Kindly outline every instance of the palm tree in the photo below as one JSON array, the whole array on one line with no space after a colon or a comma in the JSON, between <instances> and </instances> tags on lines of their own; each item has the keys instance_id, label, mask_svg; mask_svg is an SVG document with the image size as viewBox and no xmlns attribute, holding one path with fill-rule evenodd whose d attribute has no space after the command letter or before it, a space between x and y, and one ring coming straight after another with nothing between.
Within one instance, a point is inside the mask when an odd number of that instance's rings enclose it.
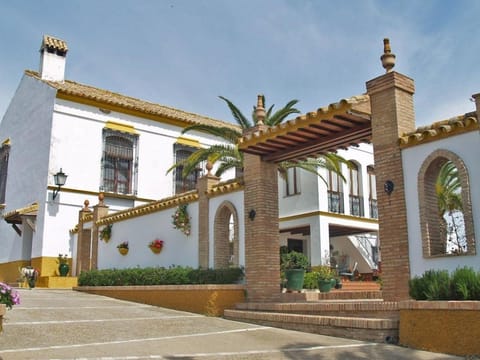
<instances>
[{"instance_id":1,"label":"palm tree","mask_svg":"<svg viewBox=\"0 0 480 360\"><path fill-rule=\"evenodd\" d=\"M461 184L458 175L458 169L452 161L446 161L441 167L435 183L435 187L438 203L438 210L440 219L442 226L442 231L446 239L453 239L458 252L466 251L464 238L460 233L459 228L461 224L458 224L455 219L455 212L463 212L463 204L461 196ZM452 226L451 230L448 229L448 225L445 216L448 216L452 222Z\"/></svg>"},{"instance_id":2,"label":"palm tree","mask_svg":"<svg viewBox=\"0 0 480 360\"><path fill-rule=\"evenodd\" d=\"M167 170L167 173L176 168L182 168L182 178L186 177L204 162L207 161L213 164L220 161L220 163L214 175L219 177L229 169L243 169L243 153L239 151L237 145L239 140L243 135L243 131L259 124L264 124L270 126L275 126L286 120L288 116L300 113L300 111L294 107L298 102L298 100L291 100L283 107L275 112L273 111L274 105L270 106L266 112L264 108L265 98L263 95L258 95L257 105L253 107L252 120L248 119L231 101L224 97L219 96L219 98L225 101L231 112L234 119L239 126L239 130L228 127L217 127L201 124L189 126L181 132L184 133L195 130L205 132L224 139L227 143L223 145L214 145L207 148L199 149L185 160L175 164ZM326 182L322 175L318 172L319 167L336 172L341 178L345 180L341 172L341 164L345 162L348 166L349 162L337 154L329 153L315 159L309 159L296 162L285 161L278 164L278 168L280 176L285 179L289 168L297 167L315 174L320 177Z\"/></svg>"}]
</instances>

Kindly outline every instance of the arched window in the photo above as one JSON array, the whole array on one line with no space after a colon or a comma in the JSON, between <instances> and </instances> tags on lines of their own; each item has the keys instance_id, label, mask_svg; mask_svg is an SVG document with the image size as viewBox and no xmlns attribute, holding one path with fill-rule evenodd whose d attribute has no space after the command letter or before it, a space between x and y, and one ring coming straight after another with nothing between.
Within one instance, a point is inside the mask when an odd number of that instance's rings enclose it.
<instances>
[{"instance_id":1,"label":"arched window","mask_svg":"<svg viewBox=\"0 0 480 360\"><path fill-rule=\"evenodd\" d=\"M474 233L470 195L468 171L462 160L455 154L446 150L435 150L424 162L419 172L418 179L419 203L423 253L424 257L459 255L472 255L476 253L475 246Z\"/></svg>"},{"instance_id":2,"label":"arched window","mask_svg":"<svg viewBox=\"0 0 480 360\"><path fill-rule=\"evenodd\" d=\"M363 216L364 212L363 211L363 198L361 195L361 180L360 176L359 167L355 162L351 161L350 160L349 177L349 184L350 184L349 188L350 194L349 192L350 211L351 215L359 216Z\"/></svg>"},{"instance_id":3,"label":"arched window","mask_svg":"<svg viewBox=\"0 0 480 360\"><path fill-rule=\"evenodd\" d=\"M374 167L370 164L367 168L368 179L369 191L369 200L370 218L378 218L377 196L376 189L376 179Z\"/></svg>"},{"instance_id":4,"label":"arched window","mask_svg":"<svg viewBox=\"0 0 480 360\"><path fill-rule=\"evenodd\" d=\"M339 175L335 172L329 169L327 181L328 185L328 204L330 212L340 213L344 213L343 197L342 186L342 180Z\"/></svg>"},{"instance_id":5,"label":"arched window","mask_svg":"<svg viewBox=\"0 0 480 360\"><path fill-rule=\"evenodd\" d=\"M132 194L136 193L135 175L137 166L136 155L137 136L116 131L109 129L104 129L104 148L102 160L102 180L101 191L123 194Z\"/></svg>"}]
</instances>

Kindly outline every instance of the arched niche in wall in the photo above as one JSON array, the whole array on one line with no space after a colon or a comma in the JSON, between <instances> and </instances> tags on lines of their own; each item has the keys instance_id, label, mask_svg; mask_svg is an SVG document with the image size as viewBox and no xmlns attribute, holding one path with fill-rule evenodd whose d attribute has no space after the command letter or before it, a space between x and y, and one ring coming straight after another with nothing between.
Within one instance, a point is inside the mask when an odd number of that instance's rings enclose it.
<instances>
[{"instance_id":1,"label":"arched niche in wall","mask_svg":"<svg viewBox=\"0 0 480 360\"><path fill-rule=\"evenodd\" d=\"M225 268L231 266L239 266L239 237L238 214L233 204L228 201L223 201L217 209L214 221L214 268Z\"/></svg>"},{"instance_id":2,"label":"arched niche in wall","mask_svg":"<svg viewBox=\"0 0 480 360\"><path fill-rule=\"evenodd\" d=\"M460 157L451 151L439 149L431 153L423 162L418 175L418 193L423 255L425 258L442 256L463 255L472 255L476 254L469 179L468 170ZM461 204L461 210L453 208L448 211L442 210L444 205L439 204L440 194L437 190L439 186L438 182L449 163L455 173L454 177L458 183L456 193Z\"/></svg>"}]
</instances>

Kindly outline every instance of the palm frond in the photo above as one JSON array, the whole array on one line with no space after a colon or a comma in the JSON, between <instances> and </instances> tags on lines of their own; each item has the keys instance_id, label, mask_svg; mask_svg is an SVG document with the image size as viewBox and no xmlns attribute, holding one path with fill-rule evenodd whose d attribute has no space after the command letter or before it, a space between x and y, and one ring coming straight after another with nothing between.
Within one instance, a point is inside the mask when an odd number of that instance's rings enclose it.
<instances>
[{"instance_id":1,"label":"palm frond","mask_svg":"<svg viewBox=\"0 0 480 360\"><path fill-rule=\"evenodd\" d=\"M217 127L209 125L201 124L193 125L186 128L182 130L182 135L190 131L199 131L208 133L214 136L222 138L227 141L233 144L237 143L238 140L242 135L241 131L226 127Z\"/></svg>"},{"instance_id":2,"label":"palm frond","mask_svg":"<svg viewBox=\"0 0 480 360\"><path fill-rule=\"evenodd\" d=\"M231 101L224 97L220 96L219 97L219 98L225 101L238 125L240 125L242 129L247 129L252 127L253 126L250 120L247 119L242 113Z\"/></svg>"},{"instance_id":3,"label":"palm frond","mask_svg":"<svg viewBox=\"0 0 480 360\"><path fill-rule=\"evenodd\" d=\"M220 177L228 170L232 169L241 168L243 167L243 160L231 158L221 162L215 173L215 176Z\"/></svg>"},{"instance_id":4,"label":"palm frond","mask_svg":"<svg viewBox=\"0 0 480 360\"><path fill-rule=\"evenodd\" d=\"M279 124L283 122L289 116L293 114L297 114L301 112L297 109L293 107L293 106L298 103L298 100L291 100L282 108L276 111L274 114L270 116L266 119L265 123L270 126L274 126Z\"/></svg>"},{"instance_id":5,"label":"palm frond","mask_svg":"<svg viewBox=\"0 0 480 360\"><path fill-rule=\"evenodd\" d=\"M309 158L305 160L295 162L287 161L281 162L278 167L279 171L279 175L284 179L286 179L287 170L290 168L295 167L302 169L317 176L328 186L328 183L319 169L324 169L336 173L345 183L346 179L342 172L342 164L346 164L347 166L351 166L351 163L338 154L330 153L325 154L317 158Z\"/></svg>"}]
</instances>

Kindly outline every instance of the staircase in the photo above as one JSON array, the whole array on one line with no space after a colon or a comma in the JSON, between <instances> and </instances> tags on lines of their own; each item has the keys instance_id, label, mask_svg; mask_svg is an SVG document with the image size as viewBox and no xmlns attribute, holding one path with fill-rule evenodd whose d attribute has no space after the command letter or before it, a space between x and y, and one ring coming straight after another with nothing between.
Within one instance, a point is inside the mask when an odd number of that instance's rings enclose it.
<instances>
[{"instance_id":1,"label":"staircase","mask_svg":"<svg viewBox=\"0 0 480 360\"><path fill-rule=\"evenodd\" d=\"M262 303L241 303L236 305L235 309L225 310L224 317L228 319L287 329L366 341L394 343L398 339L399 317L398 306L396 302L383 302L378 284L371 282L352 282L344 283L342 289L333 290L328 293L321 293L312 291L299 293L282 293L280 302Z\"/></svg>"}]
</instances>

